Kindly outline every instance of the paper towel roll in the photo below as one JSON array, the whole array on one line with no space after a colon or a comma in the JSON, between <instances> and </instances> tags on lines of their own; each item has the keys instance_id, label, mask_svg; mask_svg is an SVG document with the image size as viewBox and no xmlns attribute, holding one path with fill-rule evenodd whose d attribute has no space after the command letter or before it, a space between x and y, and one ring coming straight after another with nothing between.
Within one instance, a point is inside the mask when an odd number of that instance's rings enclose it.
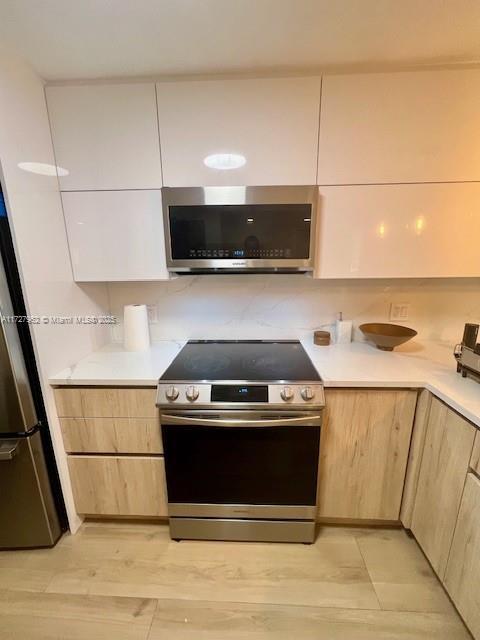
<instances>
[{"instance_id":1,"label":"paper towel roll","mask_svg":"<svg viewBox=\"0 0 480 640\"><path fill-rule=\"evenodd\" d=\"M147 307L145 305L128 305L124 307L124 348L128 351L144 351L148 349L150 345L150 340Z\"/></svg>"},{"instance_id":2,"label":"paper towel roll","mask_svg":"<svg viewBox=\"0 0 480 640\"><path fill-rule=\"evenodd\" d=\"M336 326L336 342L340 344L350 343L352 339L352 321L345 321L337 321Z\"/></svg>"},{"instance_id":3,"label":"paper towel roll","mask_svg":"<svg viewBox=\"0 0 480 640\"><path fill-rule=\"evenodd\" d=\"M343 320L343 314L339 312L339 317L336 323L336 343L341 344L350 343L352 339L352 331L353 325L352 321L347 321Z\"/></svg>"}]
</instances>

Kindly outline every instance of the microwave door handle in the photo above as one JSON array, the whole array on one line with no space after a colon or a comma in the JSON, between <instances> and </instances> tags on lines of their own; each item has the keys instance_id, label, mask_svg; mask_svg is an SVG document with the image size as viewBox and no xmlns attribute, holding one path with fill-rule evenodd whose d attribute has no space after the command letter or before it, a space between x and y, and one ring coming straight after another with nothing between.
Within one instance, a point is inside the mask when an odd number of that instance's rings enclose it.
<instances>
[{"instance_id":1,"label":"microwave door handle","mask_svg":"<svg viewBox=\"0 0 480 640\"><path fill-rule=\"evenodd\" d=\"M160 419L161 425L191 425L204 426L229 427L243 427L256 428L276 426L305 425L318 426L318 422L322 417L319 415L312 415L299 417L287 418L253 420L231 419L199 418L175 415L170 415L162 414Z\"/></svg>"}]
</instances>

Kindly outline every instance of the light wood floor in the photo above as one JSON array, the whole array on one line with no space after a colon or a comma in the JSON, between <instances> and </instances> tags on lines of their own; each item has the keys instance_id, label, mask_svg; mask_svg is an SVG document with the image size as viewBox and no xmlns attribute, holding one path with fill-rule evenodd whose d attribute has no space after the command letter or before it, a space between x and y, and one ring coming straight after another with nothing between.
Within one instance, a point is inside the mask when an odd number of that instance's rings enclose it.
<instances>
[{"instance_id":1,"label":"light wood floor","mask_svg":"<svg viewBox=\"0 0 480 640\"><path fill-rule=\"evenodd\" d=\"M206 640L250 639L401 640L433 639L438 640L466 640L470 637L414 540L401 530L322 527L315 545L301 545L170 541L167 526L162 524L121 524L87 523L76 536L67 536L52 550L0 553L0 640L78 640Z\"/></svg>"}]
</instances>

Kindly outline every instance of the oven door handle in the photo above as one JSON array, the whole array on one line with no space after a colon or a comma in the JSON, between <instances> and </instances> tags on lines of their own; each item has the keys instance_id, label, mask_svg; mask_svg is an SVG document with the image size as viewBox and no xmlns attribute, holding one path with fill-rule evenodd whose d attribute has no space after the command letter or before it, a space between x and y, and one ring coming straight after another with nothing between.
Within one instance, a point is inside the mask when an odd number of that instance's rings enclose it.
<instances>
[{"instance_id":1,"label":"oven door handle","mask_svg":"<svg viewBox=\"0 0 480 640\"><path fill-rule=\"evenodd\" d=\"M304 425L317 426L321 419L321 415L312 415L299 417L287 418L251 420L233 419L219 419L199 418L184 416L161 414L160 421L162 425L191 425L204 426L229 427L252 427L256 428L276 426L280 427L284 426L299 425Z\"/></svg>"}]
</instances>

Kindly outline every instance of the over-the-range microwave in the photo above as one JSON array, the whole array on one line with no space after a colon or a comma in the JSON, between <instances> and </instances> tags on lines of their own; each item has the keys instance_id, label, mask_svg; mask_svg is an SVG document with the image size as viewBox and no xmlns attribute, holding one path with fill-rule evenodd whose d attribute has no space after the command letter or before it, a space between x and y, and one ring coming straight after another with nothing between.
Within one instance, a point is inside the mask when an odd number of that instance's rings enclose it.
<instances>
[{"instance_id":1,"label":"over-the-range microwave","mask_svg":"<svg viewBox=\"0 0 480 640\"><path fill-rule=\"evenodd\" d=\"M169 271L180 273L222 273L303 272L313 270L318 191L317 186L273 186L251 187L238 186L226 187L216 187L162 188L162 194L167 266Z\"/></svg>"}]
</instances>

